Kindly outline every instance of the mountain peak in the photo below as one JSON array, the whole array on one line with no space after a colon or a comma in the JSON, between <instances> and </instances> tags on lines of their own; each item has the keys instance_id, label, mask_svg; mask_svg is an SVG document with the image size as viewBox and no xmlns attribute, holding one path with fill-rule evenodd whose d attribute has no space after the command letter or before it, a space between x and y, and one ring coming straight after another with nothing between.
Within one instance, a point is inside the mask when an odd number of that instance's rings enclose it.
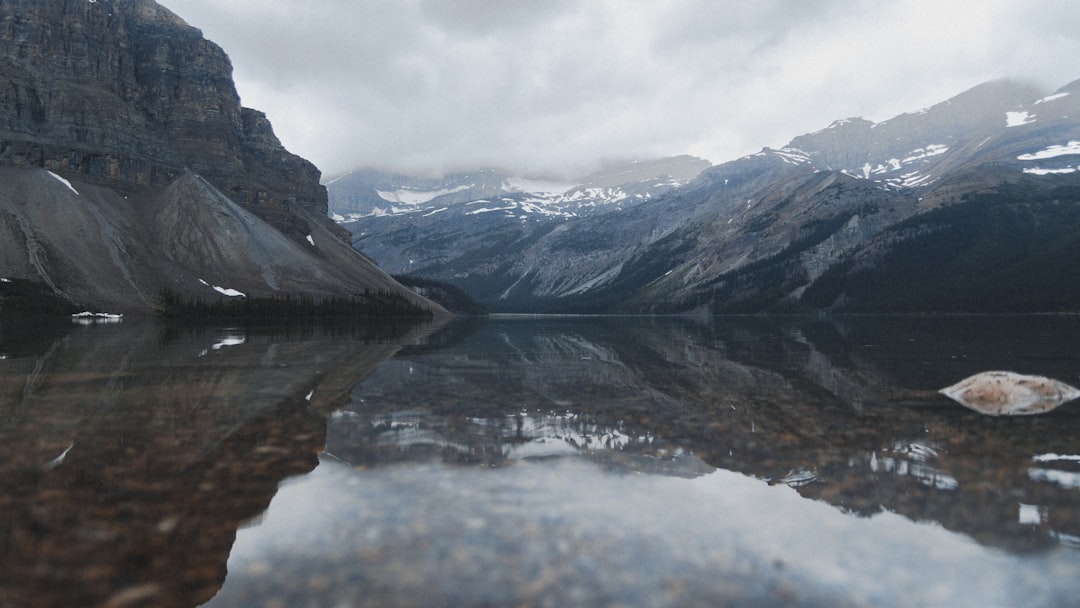
<instances>
[{"instance_id":1,"label":"mountain peak","mask_svg":"<svg viewBox=\"0 0 1080 608\"><path fill-rule=\"evenodd\" d=\"M146 22L164 25L169 25L189 29L195 29L180 17L167 8L159 4L153 0L120 0L119 5L130 1L134 6L134 13L137 17ZM87 0L91 2L95 2L95 0Z\"/></svg>"}]
</instances>

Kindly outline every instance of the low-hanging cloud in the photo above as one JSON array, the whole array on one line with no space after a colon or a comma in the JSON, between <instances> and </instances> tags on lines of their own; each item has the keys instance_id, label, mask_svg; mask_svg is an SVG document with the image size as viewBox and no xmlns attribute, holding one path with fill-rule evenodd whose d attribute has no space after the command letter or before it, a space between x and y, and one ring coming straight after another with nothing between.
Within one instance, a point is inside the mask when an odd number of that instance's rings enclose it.
<instances>
[{"instance_id":1,"label":"low-hanging cloud","mask_svg":"<svg viewBox=\"0 0 1080 608\"><path fill-rule=\"evenodd\" d=\"M1080 77L1074 58L1080 55L1080 2L1053 0L1040 3L918 0L898 2L820 0L810 2L693 0L629 3L618 0L440 0L323 0L306 4L288 0L161 0L229 53L243 104L266 111L285 145L332 175L362 166L430 173L480 167L501 167L538 175L578 174L608 160L692 153L719 163L828 125L833 119L859 115L875 121L930 105L987 80L1012 76L1055 88Z\"/></svg>"}]
</instances>

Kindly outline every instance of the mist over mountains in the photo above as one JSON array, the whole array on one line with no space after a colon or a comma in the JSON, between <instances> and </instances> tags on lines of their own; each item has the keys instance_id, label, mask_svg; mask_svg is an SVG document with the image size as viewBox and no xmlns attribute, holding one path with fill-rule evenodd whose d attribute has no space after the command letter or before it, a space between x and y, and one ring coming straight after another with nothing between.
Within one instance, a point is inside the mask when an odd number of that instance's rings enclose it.
<instances>
[{"instance_id":1,"label":"mist over mountains","mask_svg":"<svg viewBox=\"0 0 1080 608\"><path fill-rule=\"evenodd\" d=\"M490 171L425 181L358 170L328 184L331 212L353 235L353 244L389 271L447 281L467 291L493 310L525 312L726 313L835 311L886 312L1026 312L1080 309L1080 289L1067 273L1080 259L1080 206L1080 80L1051 92L1013 81L988 82L928 108L876 123L859 118L841 119L819 131L794 137L789 144L689 174L699 161L686 157L637 164L642 171L613 172L602 188L590 188L588 179L526 191L513 185L524 180Z\"/></svg>"}]
</instances>

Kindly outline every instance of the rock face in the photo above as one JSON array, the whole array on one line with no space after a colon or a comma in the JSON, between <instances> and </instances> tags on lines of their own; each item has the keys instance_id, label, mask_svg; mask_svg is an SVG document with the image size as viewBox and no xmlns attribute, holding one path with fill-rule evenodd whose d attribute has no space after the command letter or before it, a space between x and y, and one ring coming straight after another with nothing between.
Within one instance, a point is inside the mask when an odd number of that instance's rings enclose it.
<instances>
[{"instance_id":1,"label":"rock face","mask_svg":"<svg viewBox=\"0 0 1080 608\"><path fill-rule=\"evenodd\" d=\"M224 51L171 12L151 0L67 0L63 1L7 0L0 5L0 72L5 78L0 90L0 164L19 167L42 167L89 182L124 190L167 183L191 169L240 204L298 241L308 233L307 220L292 211L298 206L318 216L326 216L326 191L319 183L320 173L312 164L284 150L263 113L242 107L232 79L231 63Z\"/></svg>"},{"instance_id":2,"label":"rock face","mask_svg":"<svg viewBox=\"0 0 1080 608\"><path fill-rule=\"evenodd\" d=\"M0 4L0 231L0 277L35 280L75 304L112 312L149 312L163 288L192 301L237 297L302 297L316 300L368 293L394 294L433 311L441 309L397 283L350 247L346 233L327 218L327 195L313 164L284 150L263 113L240 106L227 54L174 14L151 0L6 0Z\"/></svg>"}]
</instances>

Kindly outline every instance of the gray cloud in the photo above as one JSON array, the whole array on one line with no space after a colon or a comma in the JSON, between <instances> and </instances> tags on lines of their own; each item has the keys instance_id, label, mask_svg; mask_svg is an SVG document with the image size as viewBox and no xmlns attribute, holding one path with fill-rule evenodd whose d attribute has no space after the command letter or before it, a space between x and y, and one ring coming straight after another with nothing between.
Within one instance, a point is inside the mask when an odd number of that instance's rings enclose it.
<instances>
[{"instance_id":1,"label":"gray cloud","mask_svg":"<svg viewBox=\"0 0 1080 608\"><path fill-rule=\"evenodd\" d=\"M535 173L570 173L589 169L608 159L692 153L719 163L825 126L835 119L857 115L877 120L930 105L989 79L1019 76L1054 88L1080 77L1074 58L1080 55L1080 4L1071 0L1021 1L927 0L887 3L868 0L781 1L679 0L628 3L620 0L323 0L307 3L283 0L161 0L229 53L243 103L267 112L284 144L332 174L363 166L434 172L481 166L499 166Z\"/></svg>"}]
</instances>

